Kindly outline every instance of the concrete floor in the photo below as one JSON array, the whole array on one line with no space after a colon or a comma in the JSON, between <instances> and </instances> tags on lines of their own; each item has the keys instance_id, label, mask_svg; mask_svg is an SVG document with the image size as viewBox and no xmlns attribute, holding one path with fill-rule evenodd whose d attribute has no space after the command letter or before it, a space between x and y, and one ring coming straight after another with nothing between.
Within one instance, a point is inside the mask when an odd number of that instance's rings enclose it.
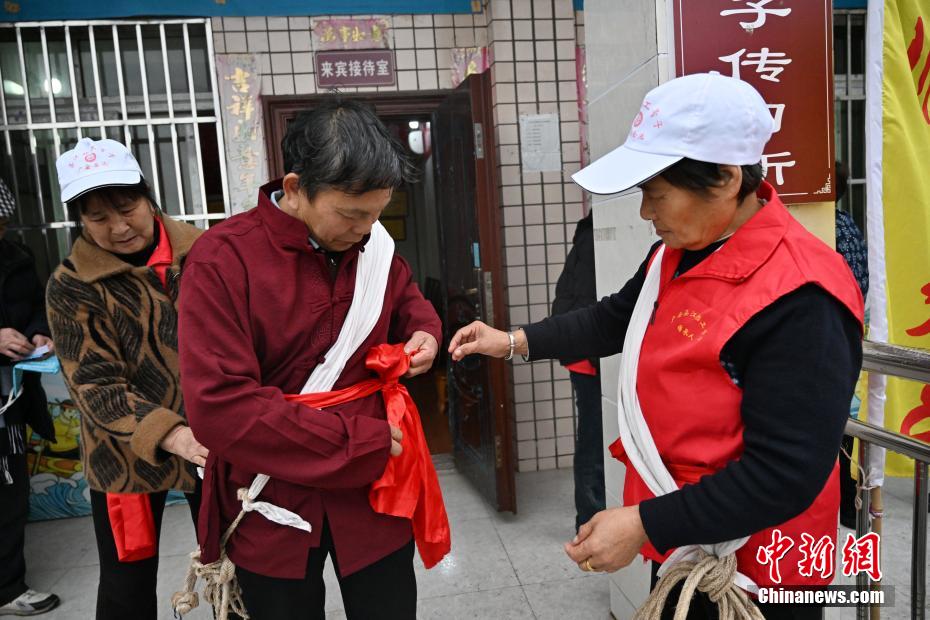
<instances>
[{"instance_id":1,"label":"concrete floor","mask_svg":"<svg viewBox=\"0 0 930 620\"><path fill-rule=\"evenodd\" d=\"M573 535L572 470L537 472L517 475L520 514L495 513L462 476L453 470L440 471L440 480L452 527L453 547L451 554L429 572L425 570L417 557L418 618L492 618L496 619L545 618L560 620L567 618L608 618L609 596L605 576L582 573L564 554L561 544ZM28 584L35 589L56 592L63 600L62 606L41 618L49 620L86 620L94 617L98 571L97 553L89 517L29 524L27 531ZM182 505L166 508L162 532L158 592L163 605L158 618L171 619L170 596L182 584L194 538L188 508ZM329 563L326 570L328 618L345 618L336 578ZM208 620L213 616L202 605L185 619Z\"/></svg>"},{"instance_id":2,"label":"concrete floor","mask_svg":"<svg viewBox=\"0 0 930 620\"><path fill-rule=\"evenodd\" d=\"M562 543L573 535L572 473L571 469L517 474L518 515L493 512L463 477L452 469L439 472L452 528L453 552L433 570L425 571L417 558L418 618L469 619L609 619L609 585L604 575L582 573L562 552ZM35 589L55 592L64 600L60 608L42 618L49 620L86 620L94 617L98 565L92 526L89 517L29 524L27 532L28 582ZM909 480L889 480L885 490L886 514L883 542L885 583L896 588L896 605L882 611L882 617L892 620L909 618L910 591L911 489ZM166 509L159 576L159 599L164 602L159 618L173 618L169 603L171 594L182 584L187 564L187 554L195 544L187 506L176 506ZM327 564L327 616L333 619L345 618L337 584L331 566ZM192 620L208 620L213 616L203 606L185 617ZM855 618L854 609L842 609L839 618Z\"/></svg>"}]
</instances>

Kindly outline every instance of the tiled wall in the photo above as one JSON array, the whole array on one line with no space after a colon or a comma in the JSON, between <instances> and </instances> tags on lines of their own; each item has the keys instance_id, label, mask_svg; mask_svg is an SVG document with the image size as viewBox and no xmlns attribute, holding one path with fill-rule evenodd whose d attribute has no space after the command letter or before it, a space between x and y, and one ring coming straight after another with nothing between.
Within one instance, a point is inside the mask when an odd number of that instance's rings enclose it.
<instances>
[{"instance_id":1,"label":"tiled wall","mask_svg":"<svg viewBox=\"0 0 930 620\"><path fill-rule=\"evenodd\" d=\"M398 77L395 87L346 88L344 92L451 89L451 51L453 47L489 46L491 54L495 129L504 227L504 261L507 273L510 324L517 325L547 317L577 220L583 216L582 193L569 178L579 167L580 156L575 51L578 35L583 36L583 16L573 10L572 0L489 0L479 15L389 15L391 47L395 50ZM571 467L575 427L572 391L567 372L556 362L516 363L513 368L518 465L519 471ZM309 17L214 18L213 22L215 53L262 53L264 71L262 93L275 95L316 94ZM521 174L519 119L520 114L559 113L563 168L561 172Z\"/></svg>"},{"instance_id":2,"label":"tiled wall","mask_svg":"<svg viewBox=\"0 0 930 620\"><path fill-rule=\"evenodd\" d=\"M450 67L452 47L487 46L488 34L485 13L471 15L394 15L388 17L390 47L396 51L397 80L395 86L344 88L342 92L403 91L452 88ZM273 95L316 94L310 17L240 17L213 19L215 53L263 53L263 93Z\"/></svg>"},{"instance_id":3,"label":"tiled wall","mask_svg":"<svg viewBox=\"0 0 930 620\"><path fill-rule=\"evenodd\" d=\"M579 167L580 156L575 55L577 22L571 0L492 0L489 7L495 112L500 172L510 319L513 325L539 320L549 315L556 281L563 267L576 223L583 215L581 191L569 178ZM527 364L517 360L514 365L516 439L520 471L571 466L574 444L574 408L568 373L555 360ZM525 114L559 113L562 143L562 172L521 173L519 117Z\"/></svg>"}]
</instances>

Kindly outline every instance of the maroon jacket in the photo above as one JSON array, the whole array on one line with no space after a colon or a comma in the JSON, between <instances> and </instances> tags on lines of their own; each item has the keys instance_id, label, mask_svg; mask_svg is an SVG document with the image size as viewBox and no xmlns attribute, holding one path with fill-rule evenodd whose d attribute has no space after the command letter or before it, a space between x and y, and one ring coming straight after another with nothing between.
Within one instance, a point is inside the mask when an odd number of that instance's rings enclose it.
<instances>
[{"instance_id":1,"label":"maroon jacket","mask_svg":"<svg viewBox=\"0 0 930 620\"><path fill-rule=\"evenodd\" d=\"M390 452L390 434L380 393L327 411L286 402L282 394L299 394L308 376L337 338L353 298L357 258L364 241L344 253L334 281L322 253L309 244L307 227L278 209L268 197L281 186L274 182L261 188L257 207L208 230L195 244L184 265L179 310L179 342L182 383L188 419L197 439L209 449L198 531L205 561L218 557L219 538L240 510L236 489L249 486L257 472L272 477L259 498L297 513L312 525L312 533L272 523L257 513L246 514L226 548L233 562L249 571L278 578L303 578L310 548L319 546L324 518L329 521L341 575L349 575L409 543L412 535L410 520L375 513L369 505L368 486L383 473ZM441 324L432 306L423 298L404 259L394 255L381 316L370 336L352 357L333 389L339 389L371 377L364 365L365 353L375 344L404 342L417 330L429 332L441 343Z\"/></svg>"}]
</instances>

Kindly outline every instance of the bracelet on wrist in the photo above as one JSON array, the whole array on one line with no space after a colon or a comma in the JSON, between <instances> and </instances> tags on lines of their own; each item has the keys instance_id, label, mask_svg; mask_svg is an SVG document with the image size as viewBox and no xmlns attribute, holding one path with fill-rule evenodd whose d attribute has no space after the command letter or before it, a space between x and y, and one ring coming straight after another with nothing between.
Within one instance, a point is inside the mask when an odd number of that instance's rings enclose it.
<instances>
[{"instance_id":1,"label":"bracelet on wrist","mask_svg":"<svg viewBox=\"0 0 930 620\"><path fill-rule=\"evenodd\" d=\"M507 333L509 340L509 351L506 357L502 358L506 361L512 360L516 347L516 343L514 335L512 331Z\"/></svg>"}]
</instances>

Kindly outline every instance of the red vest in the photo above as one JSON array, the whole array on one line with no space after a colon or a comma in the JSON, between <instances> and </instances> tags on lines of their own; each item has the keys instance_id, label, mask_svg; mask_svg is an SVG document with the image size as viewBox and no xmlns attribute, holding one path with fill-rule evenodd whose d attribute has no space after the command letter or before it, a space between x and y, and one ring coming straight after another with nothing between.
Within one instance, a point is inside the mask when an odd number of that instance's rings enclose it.
<instances>
[{"instance_id":1,"label":"red vest","mask_svg":"<svg viewBox=\"0 0 930 620\"><path fill-rule=\"evenodd\" d=\"M862 295L844 259L801 226L788 212L770 184L764 183L757 194L768 202L717 251L686 273L673 279L683 251L666 248L661 268L661 284L654 320L647 328L640 357L637 389L643 413L664 462L679 486L698 482L701 477L720 470L743 453L742 390L734 384L719 362L720 352L729 339L756 314L780 298L806 284L815 283L842 303L862 323L864 313ZM777 528L796 542L779 563L782 585L822 585L830 582L815 571L813 578L799 575L801 533L811 534L816 541L827 535L835 542L839 501L838 464L821 492L807 510L784 524L754 534L737 553L738 569L760 586L771 585L768 566L756 561L757 549L772 543L772 530ZM625 505L635 505L654 496L627 460L619 439L610 448L613 455L627 465L623 497ZM667 559L648 542L640 551L646 558L660 562Z\"/></svg>"}]
</instances>

